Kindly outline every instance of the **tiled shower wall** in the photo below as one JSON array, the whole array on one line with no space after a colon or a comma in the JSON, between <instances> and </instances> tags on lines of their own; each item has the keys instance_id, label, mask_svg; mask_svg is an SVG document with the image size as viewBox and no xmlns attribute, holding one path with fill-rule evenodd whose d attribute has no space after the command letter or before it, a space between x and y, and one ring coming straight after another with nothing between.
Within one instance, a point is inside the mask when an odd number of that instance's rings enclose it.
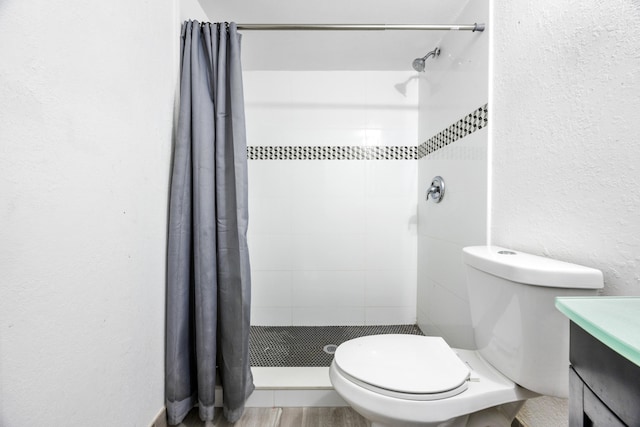
<instances>
[{"instance_id":1,"label":"tiled shower wall","mask_svg":"<svg viewBox=\"0 0 640 427\"><path fill-rule=\"evenodd\" d=\"M417 243L417 164L415 157L418 123L418 96L417 79L414 72L325 71L321 72L249 71L244 73L247 130L251 156L249 163L249 198L250 210L249 243L252 267L252 325L351 325L412 323L416 321Z\"/></svg>"},{"instance_id":2,"label":"tiled shower wall","mask_svg":"<svg viewBox=\"0 0 640 427\"><path fill-rule=\"evenodd\" d=\"M488 96L488 63L489 31L478 34L445 32L441 44L441 55L429 64L429 72L421 74L419 96L420 111L419 126L419 141L437 150L422 157L424 150L420 149L418 204L419 219L418 244L418 279L417 308L418 324L426 334L442 336L453 347L475 349L464 265L462 261L462 247L486 244L487 216L487 166L488 132L486 124L490 123L491 105L486 107ZM469 2L467 6L453 22L489 22L488 2ZM425 201L425 192L435 175L443 176L446 184L446 195L440 204ZM467 129L475 124L483 124L469 135ZM457 123L453 128L454 132L439 133Z\"/></svg>"}]
</instances>

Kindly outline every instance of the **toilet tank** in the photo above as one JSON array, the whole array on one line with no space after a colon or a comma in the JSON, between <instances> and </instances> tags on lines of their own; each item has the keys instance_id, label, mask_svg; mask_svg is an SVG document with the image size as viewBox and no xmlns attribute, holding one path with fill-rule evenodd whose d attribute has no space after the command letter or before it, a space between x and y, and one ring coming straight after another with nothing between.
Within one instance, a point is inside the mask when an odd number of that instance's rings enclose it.
<instances>
[{"instance_id":1,"label":"toilet tank","mask_svg":"<svg viewBox=\"0 0 640 427\"><path fill-rule=\"evenodd\" d=\"M598 289L603 287L603 276L599 270L494 246L476 246L463 248L463 260L466 265L467 281L472 322L478 351L486 361L516 383L532 391L542 394L560 397L568 397L569 339L569 320L555 309L555 297L595 295Z\"/></svg>"}]
</instances>

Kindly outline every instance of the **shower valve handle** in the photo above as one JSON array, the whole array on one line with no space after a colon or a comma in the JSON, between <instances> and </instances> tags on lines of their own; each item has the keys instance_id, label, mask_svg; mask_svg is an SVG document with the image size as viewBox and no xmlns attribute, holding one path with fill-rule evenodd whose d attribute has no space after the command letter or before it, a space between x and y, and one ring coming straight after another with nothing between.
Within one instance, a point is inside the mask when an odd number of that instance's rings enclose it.
<instances>
[{"instance_id":1,"label":"shower valve handle","mask_svg":"<svg viewBox=\"0 0 640 427\"><path fill-rule=\"evenodd\" d=\"M444 196L445 189L444 182L443 178L437 175L433 180L429 188L426 193L426 200L428 201L430 195L432 201L436 203L440 203Z\"/></svg>"},{"instance_id":2,"label":"shower valve handle","mask_svg":"<svg viewBox=\"0 0 640 427\"><path fill-rule=\"evenodd\" d=\"M428 201L430 194L434 200L439 198L440 196L440 188L432 185L427 191L426 198Z\"/></svg>"}]
</instances>

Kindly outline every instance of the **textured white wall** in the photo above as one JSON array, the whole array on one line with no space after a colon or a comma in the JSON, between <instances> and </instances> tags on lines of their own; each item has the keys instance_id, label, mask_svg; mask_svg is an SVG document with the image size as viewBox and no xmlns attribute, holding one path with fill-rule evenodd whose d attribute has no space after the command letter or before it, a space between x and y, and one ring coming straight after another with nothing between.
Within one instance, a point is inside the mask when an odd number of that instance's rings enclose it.
<instances>
[{"instance_id":1,"label":"textured white wall","mask_svg":"<svg viewBox=\"0 0 640 427\"><path fill-rule=\"evenodd\" d=\"M163 375L166 220L173 100L177 69L177 26L173 0L156 1L64 2L5 0L0 6L0 301L0 426L22 427L46 424L63 426L111 425L147 426L164 404Z\"/></svg>"},{"instance_id":2,"label":"textured white wall","mask_svg":"<svg viewBox=\"0 0 640 427\"><path fill-rule=\"evenodd\" d=\"M552 4L498 4L494 6L495 44L492 109L493 171L492 240L497 244L601 269L605 277L605 295L640 295L640 222L637 217L640 207L640 85L640 9L637 3L621 1L613 3L562 1Z\"/></svg>"},{"instance_id":3,"label":"textured white wall","mask_svg":"<svg viewBox=\"0 0 640 427\"><path fill-rule=\"evenodd\" d=\"M493 243L601 269L605 278L604 295L640 295L640 179L640 143L640 43L640 8L637 2L617 1L604 3L591 0L581 2L564 0L551 3L493 2L493 92L490 99L493 181L492 187L491 230ZM537 415L524 420L531 426L557 426L557 419L566 419L566 407L560 404L551 405L544 399L522 412Z\"/></svg>"},{"instance_id":4,"label":"textured white wall","mask_svg":"<svg viewBox=\"0 0 640 427\"><path fill-rule=\"evenodd\" d=\"M252 325L346 325L414 323L416 318L416 195L417 167L415 160L249 160L249 202L250 210L249 243L252 267ZM415 146L418 114L417 85L410 72L316 71L252 71L244 73L248 144L258 146ZM406 85L404 94L395 87Z\"/></svg>"},{"instance_id":5,"label":"textured white wall","mask_svg":"<svg viewBox=\"0 0 640 427\"><path fill-rule=\"evenodd\" d=\"M457 141L419 160L418 197L418 323L425 333L444 337L450 345L465 348L475 348L469 309L465 274L461 251L464 246L486 244L487 150L487 129L482 129ZM420 73L419 141L423 142L486 103L488 95L488 55L489 33L444 33L440 45L442 52L439 58L427 60L425 73ZM488 22L488 2L471 2L453 22L477 21ZM446 196L440 204L425 201L425 192L435 175L443 176L446 184ZM425 46L425 52L431 50L436 46Z\"/></svg>"}]
</instances>

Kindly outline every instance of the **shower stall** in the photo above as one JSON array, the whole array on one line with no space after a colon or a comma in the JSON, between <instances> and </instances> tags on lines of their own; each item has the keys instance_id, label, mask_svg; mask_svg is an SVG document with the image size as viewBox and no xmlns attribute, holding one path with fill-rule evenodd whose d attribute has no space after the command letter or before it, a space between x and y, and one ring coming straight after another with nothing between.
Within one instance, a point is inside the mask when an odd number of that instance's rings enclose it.
<instances>
[{"instance_id":1,"label":"shower stall","mask_svg":"<svg viewBox=\"0 0 640 427\"><path fill-rule=\"evenodd\" d=\"M249 158L249 225L248 238L252 270L252 292L250 352L256 390L247 404L259 406L266 399L266 406L340 406L345 404L332 390L328 378L328 369L335 347L347 339L378 333L422 333L416 325L418 164L416 160L418 117L418 83L413 70L401 71L244 71L244 86ZM297 390L298 401L277 400L283 389ZM410 80L405 96L397 91L394 85ZM410 57L405 65L412 66Z\"/></svg>"},{"instance_id":2,"label":"shower stall","mask_svg":"<svg viewBox=\"0 0 640 427\"><path fill-rule=\"evenodd\" d=\"M333 348L344 340L365 334L402 333L441 335L456 347L473 347L464 280L457 265L462 246L486 243L486 152L488 39L477 25L447 27L464 31L330 31L302 31L297 24L265 31L260 25L238 23L243 36L243 76L248 152L249 227L248 232L252 282L251 325L251 361L256 389L247 406L338 406L344 403L332 393L327 374ZM441 22L487 22L488 5L471 3ZM447 197L439 205L424 201L424 192L437 174L447 180ZM246 22L238 6L226 6L228 10L207 10L210 17Z\"/></svg>"},{"instance_id":3,"label":"shower stall","mask_svg":"<svg viewBox=\"0 0 640 427\"><path fill-rule=\"evenodd\" d=\"M245 71L244 77L249 157L249 242L252 270L252 322L254 334L273 334L274 344L257 347L257 339L252 340L252 358L268 360L286 360L285 366L299 366L300 362L289 357L278 359L273 354L304 349L299 355L300 360L310 360L309 353L315 349L316 357L321 359L325 345L342 343L341 328L363 326L362 333L373 333L376 325L412 325L416 323L417 225L417 174L416 147L418 120L418 81L412 81L405 96L394 89L394 85L411 78L416 73L408 71ZM291 328L305 327L306 335L295 332ZM301 346L293 337L303 337L307 345Z\"/></svg>"},{"instance_id":4,"label":"shower stall","mask_svg":"<svg viewBox=\"0 0 640 427\"><path fill-rule=\"evenodd\" d=\"M418 173L419 85L430 85L430 76L425 71L428 59L437 60L442 50L437 48L413 60L411 72L408 59L401 70L244 71L249 164L250 246L252 269L252 311L251 366L274 367L328 366L331 361L326 352L347 339L376 333L423 333L417 326L418 214ZM238 24L239 30L336 30L341 31L390 29L413 30L484 30L484 25L455 26L435 25L278 25Z\"/></svg>"}]
</instances>

